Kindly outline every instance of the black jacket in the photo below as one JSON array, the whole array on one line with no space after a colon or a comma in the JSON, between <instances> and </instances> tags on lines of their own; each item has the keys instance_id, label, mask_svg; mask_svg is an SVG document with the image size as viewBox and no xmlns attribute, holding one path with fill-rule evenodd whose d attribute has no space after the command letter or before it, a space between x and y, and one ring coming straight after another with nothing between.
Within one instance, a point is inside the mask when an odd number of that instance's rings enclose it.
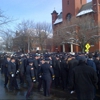
<instances>
[{"instance_id":1,"label":"black jacket","mask_svg":"<svg viewBox=\"0 0 100 100\"><path fill-rule=\"evenodd\" d=\"M61 69L60 64L60 60L56 60L55 62L55 66L54 67L53 66L54 70L55 77L60 77L61 75Z\"/></svg>"},{"instance_id":2,"label":"black jacket","mask_svg":"<svg viewBox=\"0 0 100 100\"><path fill-rule=\"evenodd\" d=\"M78 64L79 63L78 60L74 59L73 59L69 61L68 64L69 69L68 74L68 81L70 81L71 77L72 71ZM69 84L70 84L70 83L69 82Z\"/></svg>"},{"instance_id":3,"label":"black jacket","mask_svg":"<svg viewBox=\"0 0 100 100\"><path fill-rule=\"evenodd\" d=\"M39 60L35 59L33 61L34 68L37 69L38 69L38 61Z\"/></svg>"},{"instance_id":4,"label":"black jacket","mask_svg":"<svg viewBox=\"0 0 100 100\"><path fill-rule=\"evenodd\" d=\"M62 77L65 77L66 79L68 72L68 66L65 60L62 60L61 63L61 73Z\"/></svg>"},{"instance_id":5,"label":"black jacket","mask_svg":"<svg viewBox=\"0 0 100 100\"><path fill-rule=\"evenodd\" d=\"M74 68L73 71L72 75L71 76L70 85L72 89L74 85L74 87L78 96L78 99L81 100L89 100L94 98L94 89L98 81L97 75L94 69L84 63L80 63L80 65Z\"/></svg>"},{"instance_id":6,"label":"black jacket","mask_svg":"<svg viewBox=\"0 0 100 100\"><path fill-rule=\"evenodd\" d=\"M39 73L42 74L42 78L45 79L52 79L52 76L54 76L53 68L49 65L51 64L45 63L41 65L41 69L40 69Z\"/></svg>"},{"instance_id":7,"label":"black jacket","mask_svg":"<svg viewBox=\"0 0 100 100\"><path fill-rule=\"evenodd\" d=\"M9 62L8 67L8 71L9 75L13 74L16 75L16 64L11 62Z\"/></svg>"},{"instance_id":8,"label":"black jacket","mask_svg":"<svg viewBox=\"0 0 100 100\"><path fill-rule=\"evenodd\" d=\"M24 59L21 59L19 62L19 70L22 75L24 72Z\"/></svg>"},{"instance_id":9,"label":"black jacket","mask_svg":"<svg viewBox=\"0 0 100 100\"><path fill-rule=\"evenodd\" d=\"M4 66L4 73L7 74L8 74L8 66L10 62L9 60L9 63L6 59L5 61Z\"/></svg>"},{"instance_id":10,"label":"black jacket","mask_svg":"<svg viewBox=\"0 0 100 100\"><path fill-rule=\"evenodd\" d=\"M97 69L98 74L100 74L100 61L96 59L94 60L96 67L96 71Z\"/></svg>"},{"instance_id":11,"label":"black jacket","mask_svg":"<svg viewBox=\"0 0 100 100\"><path fill-rule=\"evenodd\" d=\"M26 79L29 81L33 81L31 80L35 79L34 73L34 69L33 66L28 65L26 68Z\"/></svg>"}]
</instances>

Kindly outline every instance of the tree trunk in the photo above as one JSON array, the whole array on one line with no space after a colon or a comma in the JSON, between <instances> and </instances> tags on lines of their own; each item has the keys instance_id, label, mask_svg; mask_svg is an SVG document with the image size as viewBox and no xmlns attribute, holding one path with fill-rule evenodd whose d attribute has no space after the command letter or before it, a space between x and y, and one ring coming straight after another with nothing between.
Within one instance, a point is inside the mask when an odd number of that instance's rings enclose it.
<instances>
[{"instance_id":1,"label":"tree trunk","mask_svg":"<svg viewBox=\"0 0 100 100\"><path fill-rule=\"evenodd\" d=\"M81 52L84 53L85 52L85 48L82 44L80 47L81 47Z\"/></svg>"},{"instance_id":2,"label":"tree trunk","mask_svg":"<svg viewBox=\"0 0 100 100\"><path fill-rule=\"evenodd\" d=\"M41 43L40 47L41 45L41 51L43 54L43 45Z\"/></svg>"}]
</instances>

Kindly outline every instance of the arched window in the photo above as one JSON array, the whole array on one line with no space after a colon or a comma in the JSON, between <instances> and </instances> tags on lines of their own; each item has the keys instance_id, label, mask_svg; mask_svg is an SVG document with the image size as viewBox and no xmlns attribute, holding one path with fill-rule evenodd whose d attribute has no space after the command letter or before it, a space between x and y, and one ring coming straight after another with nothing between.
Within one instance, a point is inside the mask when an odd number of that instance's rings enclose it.
<instances>
[{"instance_id":1,"label":"arched window","mask_svg":"<svg viewBox=\"0 0 100 100\"><path fill-rule=\"evenodd\" d=\"M80 4L82 4L82 0L80 0Z\"/></svg>"},{"instance_id":2,"label":"arched window","mask_svg":"<svg viewBox=\"0 0 100 100\"><path fill-rule=\"evenodd\" d=\"M69 0L67 1L67 5L69 5Z\"/></svg>"},{"instance_id":3,"label":"arched window","mask_svg":"<svg viewBox=\"0 0 100 100\"><path fill-rule=\"evenodd\" d=\"M72 16L69 12L66 17L67 21L70 21Z\"/></svg>"}]
</instances>

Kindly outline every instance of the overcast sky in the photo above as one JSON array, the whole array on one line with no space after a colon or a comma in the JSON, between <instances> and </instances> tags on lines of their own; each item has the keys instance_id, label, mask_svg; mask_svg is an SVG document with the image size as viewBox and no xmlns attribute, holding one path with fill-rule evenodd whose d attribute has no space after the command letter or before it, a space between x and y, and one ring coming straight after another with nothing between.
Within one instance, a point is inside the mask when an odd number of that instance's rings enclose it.
<instances>
[{"instance_id":1,"label":"overcast sky","mask_svg":"<svg viewBox=\"0 0 100 100\"><path fill-rule=\"evenodd\" d=\"M0 0L1 1L0 5L0 9L5 12L3 13L10 17L13 17L15 19L19 19L15 22L20 22L20 21L29 19L30 20L34 20L36 22L41 22L45 21L51 23L51 14L55 7L55 11L56 9L59 13L60 11L61 13L62 7L61 8L62 4L61 1L63 0ZM92 0L87 0L88 2Z\"/></svg>"}]
</instances>

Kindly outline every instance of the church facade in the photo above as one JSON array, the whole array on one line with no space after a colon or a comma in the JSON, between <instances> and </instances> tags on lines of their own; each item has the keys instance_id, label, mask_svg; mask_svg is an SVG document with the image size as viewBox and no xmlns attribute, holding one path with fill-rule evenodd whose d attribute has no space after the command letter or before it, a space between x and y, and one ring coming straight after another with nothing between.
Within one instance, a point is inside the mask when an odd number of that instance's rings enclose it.
<instances>
[{"instance_id":1,"label":"church facade","mask_svg":"<svg viewBox=\"0 0 100 100\"><path fill-rule=\"evenodd\" d=\"M82 16L88 15L93 16L94 19L97 24L100 22L100 0L92 0L92 1L87 3L87 0L62 0L62 11L59 15L55 9L51 14L52 16L52 24L53 32L56 31L56 27L62 25L65 21L70 20L71 20L71 19L73 16L78 18ZM66 43L66 44L58 46L54 45L53 47L53 51L57 51L55 50L62 52L78 52L80 51L80 47L77 45L73 45L73 47L71 47L71 44ZM89 49L91 50L89 51L94 52L95 50L99 50L100 52L100 42L97 43ZM74 50L71 50L72 49Z\"/></svg>"}]
</instances>

